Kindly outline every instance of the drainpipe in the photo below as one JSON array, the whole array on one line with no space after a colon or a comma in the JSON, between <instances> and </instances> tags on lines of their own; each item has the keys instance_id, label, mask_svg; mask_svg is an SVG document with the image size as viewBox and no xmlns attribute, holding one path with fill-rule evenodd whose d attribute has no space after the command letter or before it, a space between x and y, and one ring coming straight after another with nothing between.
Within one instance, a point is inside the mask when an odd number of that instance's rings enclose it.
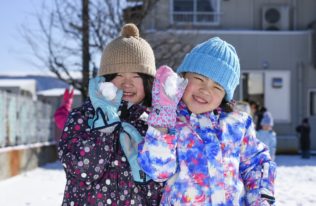
<instances>
[{"instance_id":1,"label":"drainpipe","mask_svg":"<svg viewBox=\"0 0 316 206\"><path fill-rule=\"evenodd\" d=\"M293 30L296 30L297 28L297 0L292 0L293 10Z\"/></svg>"},{"instance_id":2,"label":"drainpipe","mask_svg":"<svg viewBox=\"0 0 316 206\"><path fill-rule=\"evenodd\" d=\"M297 118L295 122L299 122L303 117L304 115L302 110L303 110L302 102L303 96L303 72L304 66L302 62L303 61L301 61L297 63L297 72L298 92L297 90L298 98L298 120ZM294 125L296 125L295 123Z\"/></svg>"},{"instance_id":3,"label":"drainpipe","mask_svg":"<svg viewBox=\"0 0 316 206\"><path fill-rule=\"evenodd\" d=\"M309 31L308 38L308 61L310 64L311 65L315 67L314 61L316 61L312 58L316 58L314 54L314 50L316 46L316 41L313 45L313 35L314 37L316 30L316 26L315 29Z\"/></svg>"},{"instance_id":4,"label":"drainpipe","mask_svg":"<svg viewBox=\"0 0 316 206\"><path fill-rule=\"evenodd\" d=\"M251 12L253 17L252 20L252 30L256 30L256 23L255 25L256 21L257 18L256 17L257 13L253 12L255 11L255 1L249 1L251 2L251 6L249 7L253 10ZM261 28L261 25L258 27ZM260 14L261 16L261 12L260 10Z\"/></svg>"}]
</instances>

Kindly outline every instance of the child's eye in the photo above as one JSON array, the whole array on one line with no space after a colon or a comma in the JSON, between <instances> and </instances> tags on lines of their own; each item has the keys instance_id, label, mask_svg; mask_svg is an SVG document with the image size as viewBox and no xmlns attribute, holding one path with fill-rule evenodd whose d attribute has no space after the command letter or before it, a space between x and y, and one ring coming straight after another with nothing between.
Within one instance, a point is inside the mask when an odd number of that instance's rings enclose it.
<instances>
[{"instance_id":1,"label":"child's eye","mask_svg":"<svg viewBox=\"0 0 316 206\"><path fill-rule=\"evenodd\" d=\"M201 81L203 81L203 79L199 77L195 76L194 79Z\"/></svg>"},{"instance_id":2,"label":"child's eye","mask_svg":"<svg viewBox=\"0 0 316 206\"><path fill-rule=\"evenodd\" d=\"M140 76L138 75L134 75L133 78L140 78Z\"/></svg>"},{"instance_id":3,"label":"child's eye","mask_svg":"<svg viewBox=\"0 0 316 206\"><path fill-rule=\"evenodd\" d=\"M219 91L224 91L222 90L224 89L219 86L215 86L215 89Z\"/></svg>"}]
</instances>

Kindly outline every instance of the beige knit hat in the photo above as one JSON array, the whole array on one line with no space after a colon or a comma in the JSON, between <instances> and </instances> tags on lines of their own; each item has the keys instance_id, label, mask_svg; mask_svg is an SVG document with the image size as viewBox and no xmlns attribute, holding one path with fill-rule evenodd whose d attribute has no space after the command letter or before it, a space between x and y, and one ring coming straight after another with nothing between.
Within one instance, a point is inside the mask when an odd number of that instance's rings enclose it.
<instances>
[{"instance_id":1,"label":"beige knit hat","mask_svg":"<svg viewBox=\"0 0 316 206\"><path fill-rule=\"evenodd\" d=\"M154 54L152 49L148 42L140 37L138 28L133 24L125 24L122 28L120 36L109 43L105 48L102 55L100 65L100 69L98 73L99 76L116 73L123 72L135 72L147 74L151 76L155 76L156 71Z\"/></svg>"}]
</instances>

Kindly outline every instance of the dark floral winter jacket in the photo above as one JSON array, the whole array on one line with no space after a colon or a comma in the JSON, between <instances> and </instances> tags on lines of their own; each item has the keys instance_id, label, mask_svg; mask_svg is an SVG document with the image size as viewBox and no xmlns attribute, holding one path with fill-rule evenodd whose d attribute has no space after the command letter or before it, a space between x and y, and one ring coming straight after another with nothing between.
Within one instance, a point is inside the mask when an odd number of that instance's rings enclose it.
<instances>
[{"instance_id":1,"label":"dark floral winter jacket","mask_svg":"<svg viewBox=\"0 0 316 206\"><path fill-rule=\"evenodd\" d=\"M94 114L94 110L89 99L80 107L75 109L71 112L63 131L59 144L58 151L59 158L63 164L66 174L67 181L66 183L63 201L63 206L95 205L99 206L108 205L120 206L137 205L146 205L150 206L159 205L161 194L162 185L151 180L146 183L137 183L133 181L130 166L119 142L119 135L121 128L119 125L113 132L109 133L98 130L91 131L88 125L88 119L92 118ZM146 134L147 126L144 121L139 119L140 115L145 111L145 108L139 105L134 105L121 114L121 120L129 123L136 127L142 136ZM121 105L120 110L123 110Z\"/></svg>"}]
</instances>

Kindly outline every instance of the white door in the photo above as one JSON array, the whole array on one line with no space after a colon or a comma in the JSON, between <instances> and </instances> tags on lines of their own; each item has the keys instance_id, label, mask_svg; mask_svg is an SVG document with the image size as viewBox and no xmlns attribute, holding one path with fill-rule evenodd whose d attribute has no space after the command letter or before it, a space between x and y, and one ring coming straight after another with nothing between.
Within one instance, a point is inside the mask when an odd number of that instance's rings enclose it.
<instances>
[{"instance_id":1,"label":"white door","mask_svg":"<svg viewBox=\"0 0 316 206\"><path fill-rule=\"evenodd\" d=\"M266 71L264 77L265 75L264 82L264 103L266 107L272 114L274 118L275 122L289 123L291 120L290 108L291 104L290 99L290 71Z\"/></svg>"}]
</instances>

